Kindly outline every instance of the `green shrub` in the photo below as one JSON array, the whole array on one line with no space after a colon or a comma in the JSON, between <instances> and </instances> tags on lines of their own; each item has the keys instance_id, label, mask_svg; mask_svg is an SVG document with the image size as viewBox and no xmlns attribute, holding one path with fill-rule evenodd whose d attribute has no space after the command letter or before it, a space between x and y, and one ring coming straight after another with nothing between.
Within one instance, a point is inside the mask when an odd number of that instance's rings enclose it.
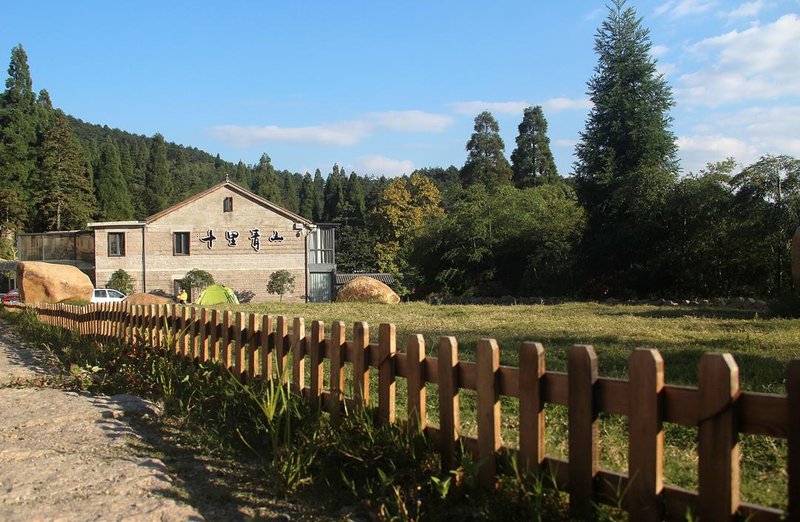
<instances>
[{"instance_id":1,"label":"green shrub","mask_svg":"<svg viewBox=\"0 0 800 522\"><path fill-rule=\"evenodd\" d=\"M133 280L131 276L123 269L119 269L113 273L106 284L107 288L115 289L127 295L131 295L134 291Z\"/></svg>"}]
</instances>

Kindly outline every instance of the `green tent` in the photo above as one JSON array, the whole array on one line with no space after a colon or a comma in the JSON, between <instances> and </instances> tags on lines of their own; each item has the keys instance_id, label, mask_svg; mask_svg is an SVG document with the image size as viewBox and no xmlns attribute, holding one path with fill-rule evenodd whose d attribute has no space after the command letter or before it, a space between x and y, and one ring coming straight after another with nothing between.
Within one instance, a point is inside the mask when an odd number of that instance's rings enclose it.
<instances>
[{"instance_id":1,"label":"green tent","mask_svg":"<svg viewBox=\"0 0 800 522\"><path fill-rule=\"evenodd\" d=\"M214 284L204 289L194 304L201 305L210 305L226 303L239 304L239 302L234 292L231 288L218 284Z\"/></svg>"}]
</instances>

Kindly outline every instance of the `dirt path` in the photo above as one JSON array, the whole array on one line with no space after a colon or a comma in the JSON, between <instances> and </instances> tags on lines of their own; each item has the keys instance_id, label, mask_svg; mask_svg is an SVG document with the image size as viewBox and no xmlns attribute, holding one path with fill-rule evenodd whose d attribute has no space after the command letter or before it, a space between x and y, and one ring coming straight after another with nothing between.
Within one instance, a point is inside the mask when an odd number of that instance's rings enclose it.
<instances>
[{"instance_id":1,"label":"dirt path","mask_svg":"<svg viewBox=\"0 0 800 522\"><path fill-rule=\"evenodd\" d=\"M173 447L165 434L156 427L157 408L142 399L127 395L104 397L74 393L46 387L53 374L46 359L21 345L8 326L0 322L0 521L26 521L151 520L155 521L212 520L314 520L317 516L285 503L261 500L261 495L241 494L246 500L237 499L238 483L243 477L229 466Z\"/></svg>"}]
</instances>

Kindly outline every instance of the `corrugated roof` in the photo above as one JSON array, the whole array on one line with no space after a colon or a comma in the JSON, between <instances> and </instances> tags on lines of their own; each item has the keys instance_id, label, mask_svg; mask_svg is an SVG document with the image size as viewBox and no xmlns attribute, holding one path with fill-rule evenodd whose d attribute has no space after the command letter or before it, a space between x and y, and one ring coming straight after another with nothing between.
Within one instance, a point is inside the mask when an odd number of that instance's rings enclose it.
<instances>
[{"instance_id":1,"label":"corrugated roof","mask_svg":"<svg viewBox=\"0 0 800 522\"><path fill-rule=\"evenodd\" d=\"M365 276L373 278L385 284L390 285L395 283L395 278L393 274L387 273L336 273L336 286L346 284L357 277Z\"/></svg>"}]
</instances>

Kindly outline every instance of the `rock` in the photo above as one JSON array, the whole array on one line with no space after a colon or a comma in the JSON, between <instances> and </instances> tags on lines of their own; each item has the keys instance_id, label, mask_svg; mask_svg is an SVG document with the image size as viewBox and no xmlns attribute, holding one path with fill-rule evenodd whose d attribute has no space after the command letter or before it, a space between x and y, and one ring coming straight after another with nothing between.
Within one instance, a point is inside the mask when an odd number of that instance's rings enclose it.
<instances>
[{"instance_id":1,"label":"rock","mask_svg":"<svg viewBox=\"0 0 800 522\"><path fill-rule=\"evenodd\" d=\"M150 305L173 304L174 302L172 299L152 294L142 293L136 293L129 296L126 300L128 303L136 305Z\"/></svg>"},{"instance_id":2,"label":"rock","mask_svg":"<svg viewBox=\"0 0 800 522\"><path fill-rule=\"evenodd\" d=\"M355 278L341 288L337 293L336 300L340 302L361 302L391 304L397 304L400 300L399 296L387 285L371 277L365 276L361 276Z\"/></svg>"},{"instance_id":3,"label":"rock","mask_svg":"<svg viewBox=\"0 0 800 522\"><path fill-rule=\"evenodd\" d=\"M57 303L67 301L90 301L94 287L89 277L77 268L70 265L25 261L17 264L17 279L20 289L20 296L22 301L28 303Z\"/></svg>"}]
</instances>

